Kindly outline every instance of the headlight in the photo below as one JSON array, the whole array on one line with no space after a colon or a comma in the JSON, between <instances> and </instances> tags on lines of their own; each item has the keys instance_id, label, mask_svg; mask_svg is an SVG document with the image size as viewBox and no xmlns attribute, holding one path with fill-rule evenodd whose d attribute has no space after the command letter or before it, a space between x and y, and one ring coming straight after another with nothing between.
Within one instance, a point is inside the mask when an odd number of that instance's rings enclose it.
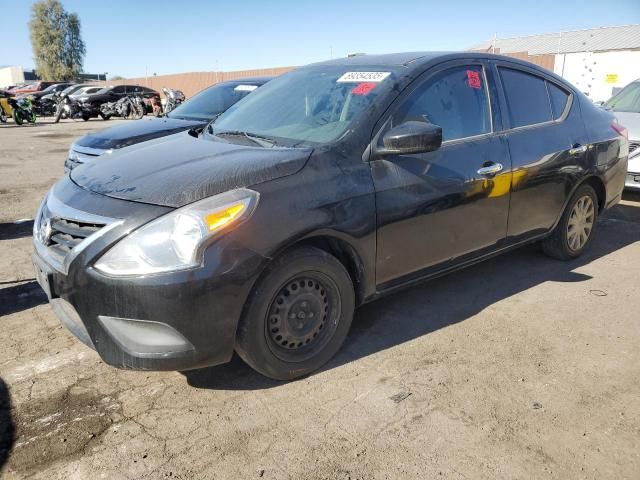
<instances>
[{"instance_id":1,"label":"headlight","mask_svg":"<svg viewBox=\"0 0 640 480\"><path fill-rule=\"evenodd\" d=\"M204 248L211 237L232 226L236 226L249 218L257 206L259 193L246 189L237 189L202 200L178 209L145 225L120 241L105 254L95 265L96 269L106 274L119 276L142 275L193 268L201 264Z\"/></svg>"}]
</instances>

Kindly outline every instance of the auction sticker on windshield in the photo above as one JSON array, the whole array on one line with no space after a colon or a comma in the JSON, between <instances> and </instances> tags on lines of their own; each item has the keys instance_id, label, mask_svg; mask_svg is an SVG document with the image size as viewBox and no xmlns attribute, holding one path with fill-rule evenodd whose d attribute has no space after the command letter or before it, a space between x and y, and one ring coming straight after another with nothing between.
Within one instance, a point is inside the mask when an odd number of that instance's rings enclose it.
<instances>
[{"instance_id":1,"label":"auction sticker on windshield","mask_svg":"<svg viewBox=\"0 0 640 480\"><path fill-rule=\"evenodd\" d=\"M373 82L377 83L381 82L389 76L391 72L347 72L337 79L337 83L344 83L351 82L355 83L366 82Z\"/></svg>"}]
</instances>

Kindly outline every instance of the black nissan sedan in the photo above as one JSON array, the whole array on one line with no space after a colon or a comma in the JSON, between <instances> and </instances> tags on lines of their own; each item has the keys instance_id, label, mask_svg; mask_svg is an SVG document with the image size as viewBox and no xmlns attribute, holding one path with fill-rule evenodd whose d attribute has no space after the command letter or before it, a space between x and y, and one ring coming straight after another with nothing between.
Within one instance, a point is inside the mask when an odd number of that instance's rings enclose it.
<instances>
[{"instance_id":1,"label":"black nissan sedan","mask_svg":"<svg viewBox=\"0 0 640 480\"><path fill-rule=\"evenodd\" d=\"M545 253L564 261L581 255L590 244L600 212L619 201L625 180L628 152L626 133L610 113L595 106L573 86L551 72L519 60L481 53L405 53L379 56L360 56L311 65L278 77L235 105L200 133L189 131L135 145L114 155L110 162L95 162L78 167L51 189L38 211L34 227L34 261L39 281L63 324L111 365L131 369L182 370L228 362L235 350L253 369L275 379L295 379L318 369L339 350L349 330L355 307L383 295L529 243L540 242Z\"/></svg>"},{"instance_id":2,"label":"black nissan sedan","mask_svg":"<svg viewBox=\"0 0 640 480\"><path fill-rule=\"evenodd\" d=\"M65 165L65 173L80 164L96 160L104 154L111 154L115 150L153 139L173 134L194 128L201 128L221 114L238 101L271 79L273 77L252 77L242 79L218 83L200 92L182 104L162 118L152 118L134 122L129 122L122 124L80 137L71 145Z\"/></svg>"}]
</instances>

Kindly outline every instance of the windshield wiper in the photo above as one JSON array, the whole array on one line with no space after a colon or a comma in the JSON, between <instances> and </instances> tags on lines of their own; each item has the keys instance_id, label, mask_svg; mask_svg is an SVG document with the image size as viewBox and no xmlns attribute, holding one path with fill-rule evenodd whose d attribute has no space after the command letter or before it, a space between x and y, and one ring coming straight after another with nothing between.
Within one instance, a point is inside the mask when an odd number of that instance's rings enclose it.
<instances>
[{"instance_id":1,"label":"windshield wiper","mask_svg":"<svg viewBox=\"0 0 640 480\"><path fill-rule=\"evenodd\" d=\"M244 131L223 131L214 133L213 128L209 128L209 132L217 136L243 136L249 139L254 143L263 147L272 147L276 145L276 141L266 136L251 133Z\"/></svg>"}]
</instances>

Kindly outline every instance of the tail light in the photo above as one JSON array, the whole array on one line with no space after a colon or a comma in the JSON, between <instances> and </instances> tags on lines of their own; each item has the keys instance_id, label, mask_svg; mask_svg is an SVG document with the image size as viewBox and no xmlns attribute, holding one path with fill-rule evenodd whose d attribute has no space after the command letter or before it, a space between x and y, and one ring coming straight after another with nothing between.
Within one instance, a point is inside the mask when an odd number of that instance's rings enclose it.
<instances>
[{"instance_id":1,"label":"tail light","mask_svg":"<svg viewBox=\"0 0 640 480\"><path fill-rule=\"evenodd\" d=\"M617 122L615 122L611 124L612 129L615 131L621 136L628 140L628 132L627 128L626 128Z\"/></svg>"}]
</instances>

